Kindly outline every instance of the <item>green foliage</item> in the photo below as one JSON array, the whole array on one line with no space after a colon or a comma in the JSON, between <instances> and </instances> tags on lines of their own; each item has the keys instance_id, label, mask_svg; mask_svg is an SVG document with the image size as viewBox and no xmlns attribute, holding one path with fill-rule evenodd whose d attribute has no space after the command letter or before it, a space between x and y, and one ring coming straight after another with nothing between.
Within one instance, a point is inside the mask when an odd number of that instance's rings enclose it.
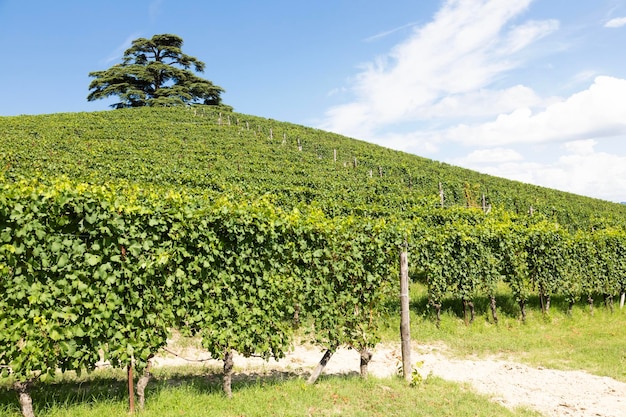
<instances>
[{"instance_id":1,"label":"green foliage","mask_svg":"<svg viewBox=\"0 0 626 417\"><path fill-rule=\"evenodd\" d=\"M86 98L90 101L119 95L120 101L111 106L117 108L149 106L172 106L196 103L211 105L220 105L223 88L214 85L209 81L196 76L189 68L193 67L196 72L204 72L205 64L197 59L182 52L183 39L178 36L170 34L155 35L150 39L140 38L133 41L131 47L124 52L123 62L106 70L91 72L89 76L95 78L89 85L90 94Z\"/></svg>"},{"instance_id":2,"label":"green foliage","mask_svg":"<svg viewBox=\"0 0 626 417\"><path fill-rule=\"evenodd\" d=\"M626 288L626 234L623 221L624 207L493 178L311 129L229 112L215 106L198 106L181 109L134 109L77 115L0 118L0 294L0 370L26 382L60 370L92 370L101 353L117 367L134 363L140 370L165 343L171 329L202 336L202 344L216 358L233 349L245 355L280 358L290 346L294 329L300 322L311 324L311 339L331 351L344 344L359 350L373 346L379 339L381 318L394 307L397 294L397 255L401 245L408 244L413 276L427 282L430 304L439 310L448 296L467 303L484 294L491 298L502 281L508 284L521 308L535 291L543 298L561 294L571 302L598 293L610 297ZM482 189L490 189L491 212L474 206ZM438 182L446 191L444 208L438 198ZM535 215L525 214L531 202Z\"/></svg>"},{"instance_id":3,"label":"green foliage","mask_svg":"<svg viewBox=\"0 0 626 417\"><path fill-rule=\"evenodd\" d=\"M606 202L497 178L318 130L227 111L217 106L196 106L189 108L138 108L107 112L8 117L0 117L0 168L8 179L21 176L37 178L64 174L73 179L96 184L124 181L142 185L177 189L185 188L195 193L208 190L244 193L251 199L270 193L274 203L287 209L313 203L331 217L353 214L360 216L412 219L427 216L433 223L467 217L466 182L483 194L493 211L503 211L525 218L531 205L536 218L560 223L567 230L613 227L623 228L626 206ZM455 214L425 209L440 207L438 183L443 185L446 210L453 210Z\"/></svg>"}]
</instances>

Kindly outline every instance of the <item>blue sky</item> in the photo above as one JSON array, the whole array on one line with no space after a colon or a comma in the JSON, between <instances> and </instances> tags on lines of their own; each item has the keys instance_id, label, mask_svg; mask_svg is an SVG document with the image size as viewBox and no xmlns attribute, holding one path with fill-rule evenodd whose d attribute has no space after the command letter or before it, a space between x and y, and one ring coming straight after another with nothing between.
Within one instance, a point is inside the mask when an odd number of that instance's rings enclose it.
<instances>
[{"instance_id":1,"label":"blue sky","mask_svg":"<svg viewBox=\"0 0 626 417\"><path fill-rule=\"evenodd\" d=\"M115 100L87 102L89 72L104 69L118 63L133 39L171 32L185 39L183 51L207 63L203 76L225 89L224 102L233 106L236 111L319 128L499 176L613 201L626 200L626 0L392 0L385 2L370 0L321 2L271 1L111 0L104 2L81 0L50 1L0 0L0 39L4 49L0 63L0 116L104 110Z\"/></svg>"}]
</instances>

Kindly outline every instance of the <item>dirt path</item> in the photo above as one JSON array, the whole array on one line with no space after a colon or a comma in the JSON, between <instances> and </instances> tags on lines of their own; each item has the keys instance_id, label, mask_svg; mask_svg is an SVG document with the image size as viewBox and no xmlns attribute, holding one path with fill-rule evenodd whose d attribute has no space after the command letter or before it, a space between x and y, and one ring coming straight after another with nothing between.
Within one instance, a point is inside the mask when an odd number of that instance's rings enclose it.
<instances>
[{"instance_id":1,"label":"dirt path","mask_svg":"<svg viewBox=\"0 0 626 417\"><path fill-rule=\"evenodd\" d=\"M414 345L412 355L413 362L424 361L419 371L426 378L430 373L447 380L470 383L477 392L488 395L496 402L508 407L526 406L536 410L546 416L583 417L617 417L626 416L626 384L607 377L599 377L580 371L561 371L531 367L518 363L496 359L451 359L445 355L445 347ZM323 352L311 346L297 346L287 357L278 362L274 361L266 362L257 358L235 357L236 373L248 370L277 370L304 373L310 373L321 358ZM374 351L374 356L369 365L369 374L379 377L387 377L395 374L400 360L399 346L379 345ZM359 354L353 350L341 349L333 355L323 373L357 373L359 369ZM186 360L170 355L155 358L155 366L189 364ZM181 352L185 358L207 359L207 354L189 350ZM221 362L212 360L205 363L221 366Z\"/></svg>"}]
</instances>

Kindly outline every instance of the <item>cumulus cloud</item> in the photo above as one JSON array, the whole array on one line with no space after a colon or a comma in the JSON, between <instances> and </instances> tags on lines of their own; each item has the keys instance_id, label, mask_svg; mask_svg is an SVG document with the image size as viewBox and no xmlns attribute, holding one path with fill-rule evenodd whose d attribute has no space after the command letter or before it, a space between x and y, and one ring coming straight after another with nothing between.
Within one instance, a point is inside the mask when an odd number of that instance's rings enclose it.
<instances>
[{"instance_id":1,"label":"cumulus cloud","mask_svg":"<svg viewBox=\"0 0 626 417\"><path fill-rule=\"evenodd\" d=\"M512 25L516 18L526 10L531 0L508 1L496 0L448 0L430 23L415 28L409 38L392 49L390 53L363 66L362 71L355 76L351 90L354 96L353 101L328 109L326 119L320 128L366 139L370 138L377 129L401 122L428 117L439 117L452 108L479 109L490 100L480 100L480 94L501 96L500 103L506 95L511 100L520 99L519 103L505 105L507 109L535 104L538 98L528 89L522 86L514 87L506 94L496 91L488 91L489 85L502 74L520 65L516 53L559 28L556 20L533 21Z\"/></svg>"},{"instance_id":2,"label":"cumulus cloud","mask_svg":"<svg viewBox=\"0 0 626 417\"><path fill-rule=\"evenodd\" d=\"M626 189L626 157L602 152L597 152L594 147L599 143L594 140L582 140L563 143L562 148L564 154L546 162L542 163L523 160L513 161L491 161L474 159L470 156L455 160L461 165L471 169L520 181L530 183L583 195L596 196L610 201L619 202L624 200L623 190Z\"/></svg>"},{"instance_id":3,"label":"cumulus cloud","mask_svg":"<svg viewBox=\"0 0 626 417\"><path fill-rule=\"evenodd\" d=\"M441 132L442 140L456 141L471 146L498 146L517 143L534 143L558 141L567 141L590 138L608 137L626 134L626 80L600 75L588 89L575 94L564 100L550 105L542 111L535 114L528 108L520 108L510 113L499 115L494 121L477 125L460 125Z\"/></svg>"},{"instance_id":4,"label":"cumulus cloud","mask_svg":"<svg viewBox=\"0 0 626 417\"><path fill-rule=\"evenodd\" d=\"M475 150L463 158L457 158L452 160L451 163L462 166L478 166L481 164L491 164L496 163L500 164L515 161L520 161L524 159L520 153L512 149L502 148L492 148L490 149L483 149Z\"/></svg>"},{"instance_id":5,"label":"cumulus cloud","mask_svg":"<svg viewBox=\"0 0 626 417\"><path fill-rule=\"evenodd\" d=\"M626 17L620 17L618 18L614 18L610 20L605 23L604 27L609 28L618 28L626 25Z\"/></svg>"}]
</instances>

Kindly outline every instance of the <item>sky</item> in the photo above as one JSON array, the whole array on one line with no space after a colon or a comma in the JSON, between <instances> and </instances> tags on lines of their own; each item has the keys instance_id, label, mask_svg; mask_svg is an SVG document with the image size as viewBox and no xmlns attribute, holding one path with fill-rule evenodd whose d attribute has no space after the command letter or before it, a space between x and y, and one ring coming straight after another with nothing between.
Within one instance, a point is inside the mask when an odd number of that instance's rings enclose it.
<instances>
[{"instance_id":1,"label":"sky","mask_svg":"<svg viewBox=\"0 0 626 417\"><path fill-rule=\"evenodd\" d=\"M169 32L184 38L183 51L207 64L202 77L225 89L223 100L238 112L314 127L497 176L617 202L626 202L626 0L394 0L274 1L110 0L106 1L72 0L47 1L0 0L0 116L108 110L115 99L87 102L90 72L106 69L118 63L133 40Z\"/></svg>"}]
</instances>

